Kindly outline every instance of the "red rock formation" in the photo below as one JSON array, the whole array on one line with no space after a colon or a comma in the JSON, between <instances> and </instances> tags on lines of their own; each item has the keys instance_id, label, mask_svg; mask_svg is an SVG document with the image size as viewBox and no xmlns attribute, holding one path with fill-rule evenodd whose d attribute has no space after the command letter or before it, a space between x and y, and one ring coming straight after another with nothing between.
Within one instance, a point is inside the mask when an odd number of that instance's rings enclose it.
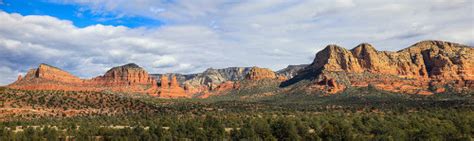
<instances>
[{"instance_id":1,"label":"red rock formation","mask_svg":"<svg viewBox=\"0 0 474 141\"><path fill-rule=\"evenodd\" d=\"M128 64L121 66L112 68L103 75L92 79L92 80L85 82L87 83L104 87L108 90L112 91L125 92L136 93L134 92L143 93L147 93L152 95L156 92L150 89L156 89L156 80L148 75L148 73L142 68L135 64L131 63L132 64ZM151 88L145 89L142 87L149 87Z\"/></svg>"},{"instance_id":2,"label":"red rock formation","mask_svg":"<svg viewBox=\"0 0 474 141\"><path fill-rule=\"evenodd\" d=\"M9 85L9 87L18 89L37 90L71 90L76 89L85 90L81 87L83 80L57 68L44 64L40 64L37 69L32 69L28 71L24 78L20 78L13 83Z\"/></svg>"},{"instance_id":3,"label":"red rock formation","mask_svg":"<svg viewBox=\"0 0 474 141\"><path fill-rule=\"evenodd\" d=\"M372 45L364 43L359 45L350 51L335 45L330 45L321 51L317 53L313 63L305 69L303 73L295 78L300 79L304 79L304 77L312 77L320 80L330 76L338 79L335 81L343 81L347 82L344 86L366 86L371 83L378 88L385 90L406 93L428 94L433 93L426 90L433 85L440 87L444 85L456 85L456 87L463 89L473 89L472 81L474 80L474 48L463 45L440 41L424 41L415 44L408 48L395 52L377 51ZM332 93L343 90L334 86ZM433 92L440 92L445 90L439 89Z\"/></svg>"},{"instance_id":4,"label":"red rock formation","mask_svg":"<svg viewBox=\"0 0 474 141\"><path fill-rule=\"evenodd\" d=\"M176 76L173 75L171 80L172 81L168 83L168 77L166 76L162 76L161 79L161 86L158 93L158 97L165 98L189 98L190 96L191 95L187 94L185 90L179 86L178 82L177 81Z\"/></svg>"},{"instance_id":5,"label":"red rock formation","mask_svg":"<svg viewBox=\"0 0 474 141\"><path fill-rule=\"evenodd\" d=\"M224 92L230 90L239 88L239 86L238 82L228 81L225 82L220 84L211 90L215 91L214 92L214 93L218 93L218 94L222 92Z\"/></svg>"},{"instance_id":6,"label":"red rock formation","mask_svg":"<svg viewBox=\"0 0 474 141\"><path fill-rule=\"evenodd\" d=\"M269 79L275 79L277 78L276 74L272 70L265 68L252 67L252 68L246 76L246 79L250 80L254 80Z\"/></svg>"},{"instance_id":7,"label":"red rock formation","mask_svg":"<svg viewBox=\"0 0 474 141\"><path fill-rule=\"evenodd\" d=\"M445 86L448 85L456 90L474 90L474 49L468 46L442 41L424 41L415 44L408 48L396 52L378 51L371 45L366 43L361 44L350 50L331 44L321 51L317 53L313 63L299 70L293 78L285 82L282 86L290 85L304 79L313 81L307 88L324 91L330 93L338 93L349 87L366 87L370 85L383 90L403 93L418 94L428 94L446 92ZM239 87L239 81L243 79L243 73L246 80L256 80L269 79L282 81L287 78L268 69L254 67L249 70L242 68L233 68L229 71L223 70L210 70L201 75L191 83L184 83L184 88L180 86L175 76L170 79L165 76L161 77L159 86L154 78L150 77L146 71L134 64L129 64L111 69L102 76L91 79L81 79L67 72L42 63L38 68L30 70L24 77L19 76L17 81L8 86L12 88L32 90L55 90L78 91L108 91L147 94L166 98L185 97L190 97L194 94L202 94L202 96L218 95Z\"/></svg>"},{"instance_id":8,"label":"red rock formation","mask_svg":"<svg viewBox=\"0 0 474 141\"><path fill-rule=\"evenodd\" d=\"M343 71L359 73L359 72L363 72L363 70L360 65L356 58L347 50L336 45L328 45L325 49L317 53L313 63L309 67L314 68L323 69L329 71Z\"/></svg>"},{"instance_id":9,"label":"red rock formation","mask_svg":"<svg viewBox=\"0 0 474 141\"><path fill-rule=\"evenodd\" d=\"M138 84L150 84L151 82L155 80L151 78L146 71L137 65L135 64L128 64L123 66L115 67L113 68L108 71L102 76L97 77L92 80L99 82L102 82L108 85L112 85L128 83L129 85Z\"/></svg>"},{"instance_id":10,"label":"red rock formation","mask_svg":"<svg viewBox=\"0 0 474 141\"><path fill-rule=\"evenodd\" d=\"M194 94L198 94L196 96L196 98L207 98L210 96L216 96L226 94L226 92L240 88L240 83L236 81L227 81L220 84L215 84L217 85L211 84L211 86L205 87L200 87L202 88L197 91L195 89Z\"/></svg>"},{"instance_id":11,"label":"red rock formation","mask_svg":"<svg viewBox=\"0 0 474 141\"><path fill-rule=\"evenodd\" d=\"M288 78L286 76L282 75L277 75L276 78L277 80L282 81L288 80Z\"/></svg>"},{"instance_id":12,"label":"red rock formation","mask_svg":"<svg viewBox=\"0 0 474 141\"><path fill-rule=\"evenodd\" d=\"M37 69L33 69L28 72L25 77L9 85L10 88L33 90L55 90L78 91L105 91L105 90L117 92L124 92L135 93L152 94L156 93L157 88L156 84L156 80L148 76L148 73L138 66L134 64L129 64L122 66L113 68L104 75L91 79L81 79L63 70L42 63Z\"/></svg>"},{"instance_id":13,"label":"red rock formation","mask_svg":"<svg viewBox=\"0 0 474 141\"><path fill-rule=\"evenodd\" d=\"M341 91L345 89L345 87L344 85L340 85L336 80L337 79L325 77L324 76L323 80L322 80L317 83L319 84L314 86L323 86L319 89L326 91L331 94L333 94Z\"/></svg>"},{"instance_id":14,"label":"red rock formation","mask_svg":"<svg viewBox=\"0 0 474 141\"><path fill-rule=\"evenodd\" d=\"M176 76L173 75L171 80L170 85L171 88L175 87L179 87L179 85L177 81Z\"/></svg>"},{"instance_id":15,"label":"red rock formation","mask_svg":"<svg viewBox=\"0 0 474 141\"><path fill-rule=\"evenodd\" d=\"M167 88L165 89L169 88L169 81L167 76L162 76L161 79L161 84L160 82L161 86L160 84L161 88Z\"/></svg>"}]
</instances>

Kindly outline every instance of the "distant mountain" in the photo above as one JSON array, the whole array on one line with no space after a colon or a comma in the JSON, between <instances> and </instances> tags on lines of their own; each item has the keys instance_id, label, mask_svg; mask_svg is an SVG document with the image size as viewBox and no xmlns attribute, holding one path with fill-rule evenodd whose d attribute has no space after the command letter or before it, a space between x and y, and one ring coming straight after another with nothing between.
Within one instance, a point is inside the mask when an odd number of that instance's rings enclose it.
<instances>
[{"instance_id":1,"label":"distant mountain","mask_svg":"<svg viewBox=\"0 0 474 141\"><path fill-rule=\"evenodd\" d=\"M284 76L288 79L290 79L297 75L299 72L309 65L310 64L301 64L299 65L289 65L285 68L278 71L277 70L277 74Z\"/></svg>"},{"instance_id":2,"label":"distant mountain","mask_svg":"<svg viewBox=\"0 0 474 141\"><path fill-rule=\"evenodd\" d=\"M228 67L230 68L216 69L210 68L201 73L191 74L179 74L175 73L159 74L151 74L151 76L157 78L155 79L160 79L160 77L164 75L169 77L173 76L173 75L177 77L178 82L182 85L186 84L194 86L202 85L219 84L228 81L238 81L243 80L248 72L250 71L251 67Z\"/></svg>"},{"instance_id":3,"label":"distant mountain","mask_svg":"<svg viewBox=\"0 0 474 141\"><path fill-rule=\"evenodd\" d=\"M220 69L216 69L210 68L206 70L202 73L197 74L196 76L186 81L186 84L193 85L191 86L202 85L219 84L228 81L237 81L242 80L244 79L246 74L250 71L251 67L230 67L228 68Z\"/></svg>"}]
</instances>

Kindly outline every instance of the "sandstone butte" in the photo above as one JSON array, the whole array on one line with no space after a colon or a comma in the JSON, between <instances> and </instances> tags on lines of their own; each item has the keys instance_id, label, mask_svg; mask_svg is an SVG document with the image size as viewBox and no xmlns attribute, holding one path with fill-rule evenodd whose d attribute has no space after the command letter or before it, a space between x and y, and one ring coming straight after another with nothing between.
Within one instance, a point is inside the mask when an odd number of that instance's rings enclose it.
<instances>
[{"instance_id":1,"label":"sandstone butte","mask_svg":"<svg viewBox=\"0 0 474 141\"><path fill-rule=\"evenodd\" d=\"M365 43L361 44L350 50L334 45L329 45L324 49L316 54L314 61L299 74L286 82L286 86L304 79L310 79L313 83L308 86L312 89L325 91L329 93L336 93L342 91L348 87L366 87L370 85L376 88L389 91L413 94L427 94L440 93L445 91L447 87L452 87L457 91L461 91L465 90L472 91L474 87L474 49L468 46L455 43L440 41L422 41L402 50L394 52L384 51L377 51L372 45Z\"/></svg>"},{"instance_id":2,"label":"sandstone butte","mask_svg":"<svg viewBox=\"0 0 474 141\"><path fill-rule=\"evenodd\" d=\"M277 75L272 70L265 68L252 67L249 72L246 76L246 79L250 80L254 80L269 79L276 79L277 77Z\"/></svg>"}]
</instances>

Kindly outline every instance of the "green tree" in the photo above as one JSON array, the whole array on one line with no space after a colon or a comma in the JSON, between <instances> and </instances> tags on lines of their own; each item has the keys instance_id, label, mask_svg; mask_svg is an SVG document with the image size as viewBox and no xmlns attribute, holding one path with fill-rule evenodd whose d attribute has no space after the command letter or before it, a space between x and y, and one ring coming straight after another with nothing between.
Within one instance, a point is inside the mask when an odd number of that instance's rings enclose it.
<instances>
[{"instance_id":1,"label":"green tree","mask_svg":"<svg viewBox=\"0 0 474 141\"><path fill-rule=\"evenodd\" d=\"M297 129L294 123L294 121L292 121L289 119L280 119L273 123L272 124L272 131L274 136L279 140L300 140L300 135L299 137Z\"/></svg>"},{"instance_id":2,"label":"green tree","mask_svg":"<svg viewBox=\"0 0 474 141\"><path fill-rule=\"evenodd\" d=\"M203 124L203 129L205 130L207 138L210 140L214 140L218 139L219 140L224 138L225 136L225 130L220 120L214 117L208 115L205 120Z\"/></svg>"}]
</instances>

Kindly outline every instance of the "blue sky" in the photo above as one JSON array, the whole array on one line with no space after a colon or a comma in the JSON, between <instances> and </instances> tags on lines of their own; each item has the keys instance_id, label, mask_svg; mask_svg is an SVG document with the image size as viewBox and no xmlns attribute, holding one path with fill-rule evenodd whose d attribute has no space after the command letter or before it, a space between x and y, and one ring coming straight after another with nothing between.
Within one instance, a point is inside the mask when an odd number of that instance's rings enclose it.
<instances>
[{"instance_id":1,"label":"blue sky","mask_svg":"<svg viewBox=\"0 0 474 141\"><path fill-rule=\"evenodd\" d=\"M292 64L307 64L312 62L316 53L330 43L351 49L361 43L369 43L379 50L397 51L423 40L443 40L474 46L474 0L297 0L292 1L284 0L139 0L0 0L0 79L0 86L14 82L19 74L24 74L30 69L36 67L41 63L49 64L63 69L82 78L89 78L100 75L112 67L132 62L144 67L149 73L192 73L201 72L210 67L214 68L258 66L278 70Z\"/></svg>"},{"instance_id":2,"label":"blue sky","mask_svg":"<svg viewBox=\"0 0 474 141\"><path fill-rule=\"evenodd\" d=\"M109 25L118 26L118 25L130 27L132 28L137 27L158 27L164 23L158 19L151 19L146 17L134 16L122 16L117 14L111 13L96 13L92 11L88 8L80 5L74 4L70 4L45 0L2 0L2 4L0 5L0 9L6 12L11 13L18 13L22 15L46 15L55 17L59 19L67 20L72 21L73 24L78 27L84 27L97 24Z\"/></svg>"}]
</instances>

